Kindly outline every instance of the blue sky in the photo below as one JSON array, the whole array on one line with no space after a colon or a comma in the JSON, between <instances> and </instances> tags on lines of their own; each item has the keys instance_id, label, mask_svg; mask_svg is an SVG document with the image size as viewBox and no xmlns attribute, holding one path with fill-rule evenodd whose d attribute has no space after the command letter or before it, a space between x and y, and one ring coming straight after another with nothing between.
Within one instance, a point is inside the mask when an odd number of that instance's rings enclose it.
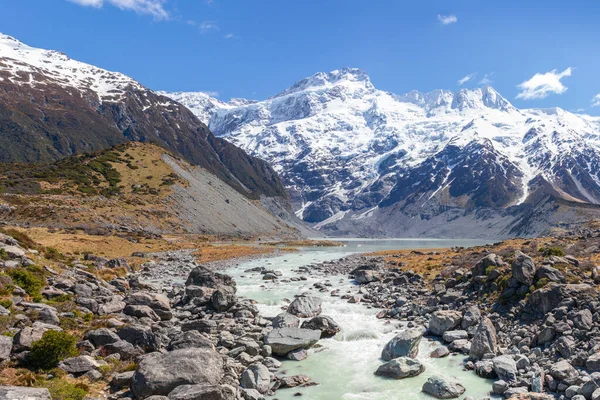
<instances>
[{"instance_id":1,"label":"blue sky","mask_svg":"<svg viewBox=\"0 0 600 400\"><path fill-rule=\"evenodd\" d=\"M517 107L560 107L600 116L600 96L593 108L593 97L600 93L600 1L531 0L527 1L447 0L432 1L278 0L3 0L0 9L0 30L32 46L61 50L76 59L130 75L146 86L156 90L216 92L222 101L234 97L263 99L283 90L298 80L319 71L328 71L348 66L365 70L377 88L401 94L414 89L424 91L441 88L453 90L480 85L484 78ZM460 86L459 79L472 76Z\"/></svg>"}]
</instances>

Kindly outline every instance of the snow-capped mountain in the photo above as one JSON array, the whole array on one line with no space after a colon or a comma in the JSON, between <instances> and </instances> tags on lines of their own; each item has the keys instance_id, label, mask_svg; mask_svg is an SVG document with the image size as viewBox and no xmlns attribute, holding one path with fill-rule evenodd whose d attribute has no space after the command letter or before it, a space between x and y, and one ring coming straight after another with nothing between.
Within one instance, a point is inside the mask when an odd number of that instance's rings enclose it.
<instances>
[{"instance_id":1,"label":"snow-capped mountain","mask_svg":"<svg viewBox=\"0 0 600 400\"><path fill-rule=\"evenodd\" d=\"M246 196L256 200L264 196L287 198L286 193L278 177L267 163L250 156L224 139L215 137L199 119L185 107L169 98L154 92L127 76L74 60L59 52L31 47L10 36L0 34L0 145L0 162L49 162L78 153L100 150L129 141L152 142L184 158L192 164L201 166Z\"/></svg>"},{"instance_id":2,"label":"snow-capped mountain","mask_svg":"<svg viewBox=\"0 0 600 400\"><path fill-rule=\"evenodd\" d=\"M570 113L561 109L518 109L490 86L455 92L441 90L425 93L414 91L404 95L397 95L376 89L363 71L348 68L327 73L318 73L263 101L225 103L198 93L170 94L200 117L208 119L209 127L217 136L224 137L252 154L268 161L278 171L291 194L298 216L325 231L348 234L364 232L384 235L439 234L441 225L467 220L481 225L482 220L494 221L494 234L508 235L537 233L541 228L515 228L526 212L541 208L541 201L560 199L579 204L600 204L600 118ZM466 226L457 236L470 234ZM475 215L483 210L490 211L483 217ZM505 216L497 221L491 214Z\"/></svg>"}]
</instances>

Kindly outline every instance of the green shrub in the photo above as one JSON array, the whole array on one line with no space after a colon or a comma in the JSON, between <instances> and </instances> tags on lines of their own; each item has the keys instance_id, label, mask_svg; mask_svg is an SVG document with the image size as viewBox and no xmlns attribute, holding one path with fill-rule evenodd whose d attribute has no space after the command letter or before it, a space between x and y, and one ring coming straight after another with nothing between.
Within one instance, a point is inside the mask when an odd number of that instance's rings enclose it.
<instances>
[{"instance_id":1,"label":"green shrub","mask_svg":"<svg viewBox=\"0 0 600 400\"><path fill-rule=\"evenodd\" d=\"M51 247L47 247L44 253L44 257L49 260L60 260L63 258L63 254L55 248Z\"/></svg>"},{"instance_id":2,"label":"green shrub","mask_svg":"<svg viewBox=\"0 0 600 400\"><path fill-rule=\"evenodd\" d=\"M496 267L494 266L488 266L490 267L486 268L485 273L486 276L489 276L492 271L496 269Z\"/></svg>"},{"instance_id":3,"label":"green shrub","mask_svg":"<svg viewBox=\"0 0 600 400\"><path fill-rule=\"evenodd\" d=\"M50 380L44 382L40 385L48 389L50 393L53 400L83 400L86 396L89 389L86 385L80 383L76 384L69 383L66 379L57 378Z\"/></svg>"},{"instance_id":4,"label":"green shrub","mask_svg":"<svg viewBox=\"0 0 600 400\"><path fill-rule=\"evenodd\" d=\"M41 290L45 283L43 272L41 269L34 267L28 267L27 269L23 268L16 268L8 270L7 273L11 278L13 282L20 287L36 301L41 301Z\"/></svg>"},{"instance_id":5,"label":"green shrub","mask_svg":"<svg viewBox=\"0 0 600 400\"><path fill-rule=\"evenodd\" d=\"M5 249L4 248L0 248L0 260L6 260L8 259L8 255Z\"/></svg>"},{"instance_id":6,"label":"green shrub","mask_svg":"<svg viewBox=\"0 0 600 400\"><path fill-rule=\"evenodd\" d=\"M555 247L543 248L543 247L538 250L546 257L551 256L556 256L561 257L565 256L565 252L560 248L559 247Z\"/></svg>"},{"instance_id":7,"label":"green shrub","mask_svg":"<svg viewBox=\"0 0 600 400\"><path fill-rule=\"evenodd\" d=\"M3 308L10 309L12 307L13 303L10 299L0 299L0 306L5 307Z\"/></svg>"},{"instance_id":8,"label":"green shrub","mask_svg":"<svg viewBox=\"0 0 600 400\"><path fill-rule=\"evenodd\" d=\"M60 361L66 358L72 357L78 354L76 347L77 338L69 333L62 331L49 330L44 333L41 339L33 343L31 347L31 351L27 360L33 369L49 370L56 367Z\"/></svg>"},{"instance_id":9,"label":"green shrub","mask_svg":"<svg viewBox=\"0 0 600 400\"><path fill-rule=\"evenodd\" d=\"M545 286L549 283L549 279L547 278L543 278L539 279L535 286L537 290L538 289L543 288Z\"/></svg>"},{"instance_id":10,"label":"green shrub","mask_svg":"<svg viewBox=\"0 0 600 400\"><path fill-rule=\"evenodd\" d=\"M8 229L0 229L0 233L3 233L14 238L18 242L20 246L31 249L38 249L40 245L25 233L12 228Z\"/></svg>"}]
</instances>

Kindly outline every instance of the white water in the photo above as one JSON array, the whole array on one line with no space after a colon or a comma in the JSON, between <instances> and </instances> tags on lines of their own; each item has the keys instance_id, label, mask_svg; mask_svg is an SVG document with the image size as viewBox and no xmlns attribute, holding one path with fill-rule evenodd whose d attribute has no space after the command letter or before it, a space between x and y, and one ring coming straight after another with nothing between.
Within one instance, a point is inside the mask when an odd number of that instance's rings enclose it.
<instances>
[{"instance_id":1,"label":"white water","mask_svg":"<svg viewBox=\"0 0 600 400\"><path fill-rule=\"evenodd\" d=\"M295 398L296 393L302 393L304 399L317 400L394 400L433 399L421 392L421 387L430 375L437 374L456 377L468 390L462 397L471 396L477 399L486 396L491 388L491 382L477 377L473 372L463 371L462 356L451 356L441 359L429 359L429 354L439 343L424 339L421 344L418 358L426 367L426 371L417 377L400 380L395 380L376 377L373 373L382 362L379 358L383 347L394 335L399 327L376 318L377 309L370 309L360 304L352 304L312 288L314 283L329 281L332 285L329 291L340 287L342 294L349 290L355 293L358 289L344 276L326 277L315 275L297 274L291 270L302 266L340 258L353 253L388 249L433 248L479 245L482 241L436 240L351 240L345 248L330 248L308 249L271 258L252 260L224 271L234 277L238 286L238 295L256 300L261 314L270 317L282 312L281 307L287 303L284 299L293 299L294 295L308 292L323 299L323 314L331 316L343 329L335 338L319 340L323 348L309 350L308 359L301 361L284 361L281 371L285 371L288 375L303 374L309 375L320 385L304 388L282 389L277 392L276 398L282 400ZM306 281L283 283L263 282L260 274L242 271L259 266L282 271L284 279L299 276L308 277Z\"/></svg>"}]
</instances>

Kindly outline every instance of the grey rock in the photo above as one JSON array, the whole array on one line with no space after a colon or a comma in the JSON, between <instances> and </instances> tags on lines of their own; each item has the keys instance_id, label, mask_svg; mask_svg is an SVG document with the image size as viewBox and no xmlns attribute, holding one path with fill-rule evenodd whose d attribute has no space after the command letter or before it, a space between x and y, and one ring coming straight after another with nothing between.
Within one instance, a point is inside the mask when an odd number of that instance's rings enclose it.
<instances>
[{"instance_id":1,"label":"grey rock","mask_svg":"<svg viewBox=\"0 0 600 400\"><path fill-rule=\"evenodd\" d=\"M240 387L248 389L256 389L260 394L265 394L269 391L271 382L271 374L268 368L262 364L256 363L249 366L242 374L240 381Z\"/></svg>"},{"instance_id":2,"label":"grey rock","mask_svg":"<svg viewBox=\"0 0 600 400\"><path fill-rule=\"evenodd\" d=\"M143 358L133 376L131 384L131 391L138 397L143 398L153 395L169 395L177 386L202 384L209 385L217 385L223 377L223 361L219 353L211 349L205 348L197 349L181 349L166 353L151 353Z\"/></svg>"},{"instance_id":3,"label":"grey rock","mask_svg":"<svg viewBox=\"0 0 600 400\"><path fill-rule=\"evenodd\" d=\"M449 349L445 346L440 346L435 349L430 353L430 357L433 358L442 358L449 355L450 354Z\"/></svg>"},{"instance_id":4,"label":"grey rock","mask_svg":"<svg viewBox=\"0 0 600 400\"><path fill-rule=\"evenodd\" d=\"M339 331L340 333L341 328L332 318L328 316L320 315L313 318L307 321L303 322L301 327L305 329L318 330L321 332L321 338L329 338L335 336Z\"/></svg>"},{"instance_id":5,"label":"grey rock","mask_svg":"<svg viewBox=\"0 0 600 400\"><path fill-rule=\"evenodd\" d=\"M101 366L92 357L85 355L81 356L70 358L64 360L59 364L59 368L69 373L77 374L84 373L98 368Z\"/></svg>"},{"instance_id":6,"label":"grey rock","mask_svg":"<svg viewBox=\"0 0 600 400\"><path fill-rule=\"evenodd\" d=\"M27 350L31 348L32 343L41 339L44 333L49 330L53 330L62 331L60 327L43 323L36 321L31 327L27 327L23 328L14 335L13 342L14 347L18 350Z\"/></svg>"},{"instance_id":7,"label":"grey rock","mask_svg":"<svg viewBox=\"0 0 600 400\"><path fill-rule=\"evenodd\" d=\"M600 352L596 352L588 357L586 361L586 368L591 372L600 372Z\"/></svg>"},{"instance_id":8,"label":"grey rock","mask_svg":"<svg viewBox=\"0 0 600 400\"><path fill-rule=\"evenodd\" d=\"M540 279L546 279L549 281L559 283L565 283L565 277L559 270L548 265L543 265L535 272L535 278L539 280Z\"/></svg>"},{"instance_id":9,"label":"grey rock","mask_svg":"<svg viewBox=\"0 0 600 400\"><path fill-rule=\"evenodd\" d=\"M9 359L13 346L13 339L10 337L2 335L0 335L0 361L3 361Z\"/></svg>"},{"instance_id":10,"label":"grey rock","mask_svg":"<svg viewBox=\"0 0 600 400\"><path fill-rule=\"evenodd\" d=\"M94 346L99 347L109 344L114 343L121 340L118 335L109 329L105 328L100 328L98 329L89 331L85 334L84 338L90 341Z\"/></svg>"},{"instance_id":11,"label":"grey rock","mask_svg":"<svg viewBox=\"0 0 600 400\"><path fill-rule=\"evenodd\" d=\"M308 318L316 316L320 314L322 310L321 306L322 302L320 298L312 296L299 296L288 306L287 312L292 314L298 317L304 318Z\"/></svg>"},{"instance_id":12,"label":"grey rock","mask_svg":"<svg viewBox=\"0 0 600 400\"><path fill-rule=\"evenodd\" d=\"M521 252L517 251L515 254L515 258L511 265L512 273L513 278L519 282L525 285L531 285L535 276L536 271L536 267L534 262L532 258Z\"/></svg>"},{"instance_id":13,"label":"grey rock","mask_svg":"<svg viewBox=\"0 0 600 400\"><path fill-rule=\"evenodd\" d=\"M283 356L292 351L299 349L307 349L313 346L320 338L320 332L317 331L299 328L280 328L273 330L266 335L264 339L264 344L271 346L273 354Z\"/></svg>"},{"instance_id":14,"label":"grey rock","mask_svg":"<svg viewBox=\"0 0 600 400\"><path fill-rule=\"evenodd\" d=\"M7 400L51 400L50 392L47 390L49 389L41 388L17 387L15 386L0 386L0 399Z\"/></svg>"},{"instance_id":15,"label":"grey rock","mask_svg":"<svg viewBox=\"0 0 600 400\"><path fill-rule=\"evenodd\" d=\"M198 348L203 347L214 348L212 341L207 337L197 331L188 331L186 332L179 332L173 335L169 344L167 348L169 351L186 348Z\"/></svg>"},{"instance_id":16,"label":"grey rock","mask_svg":"<svg viewBox=\"0 0 600 400\"><path fill-rule=\"evenodd\" d=\"M424 365L418 361L408 357L400 357L393 359L382 365L375 371L375 375L383 376L396 379L402 379L416 376L422 373L425 369Z\"/></svg>"},{"instance_id":17,"label":"grey rock","mask_svg":"<svg viewBox=\"0 0 600 400\"><path fill-rule=\"evenodd\" d=\"M168 398L170 400L225 400L225 399L222 387L218 385L208 384L193 384L191 385L182 385L177 387L169 393Z\"/></svg>"},{"instance_id":18,"label":"grey rock","mask_svg":"<svg viewBox=\"0 0 600 400\"><path fill-rule=\"evenodd\" d=\"M160 317L155 313L153 309L148 306L142 305L126 305L123 310L123 314L139 318L148 318L154 321L159 321Z\"/></svg>"},{"instance_id":19,"label":"grey rock","mask_svg":"<svg viewBox=\"0 0 600 400\"><path fill-rule=\"evenodd\" d=\"M466 389L458 381L453 378L435 375L428 378L422 388L423 392L431 395L439 399L457 398L464 393Z\"/></svg>"},{"instance_id":20,"label":"grey rock","mask_svg":"<svg viewBox=\"0 0 600 400\"><path fill-rule=\"evenodd\" d=\"M123 301L128 305L141 305L148 306L164 321L172 319L172 311L170 306L169 301L164 295L160 294L153 294L142 292L138 292L128 295Z\"/></svg>"},{"instance_id":21,"label":"grey rock","mask_svg":"<svg viewBox=\"0 0 600 400\"><path fill-rule=\"evenodd\" d=\"M463 330L453 330L451 331L447 331L443 333L442 337L445 342L450 343L455 342L453 341L464 339L468 339L468 335L467 331Z\"/></svg>"},{"instance_id":22,"label":"grey rock","mask_svg":"<svg viewBox=\"0 0 600 400\"><path fill-rule=\"evenodd\" d=\"M461 324L461 328L465 330L469 328L478 324L481 318L481 313L479 309L476 305L472 305L465 312Z\"/></svg>"},{"instance_id":23,"label":"grey rock","mask_svg":"<svg viewBox=\"0 0 600 400\"><path fill-rule=\"evenodd\" d=\"M232 307L237 303L237 299L236 294L227 290L219 289L212 294L211 299L211 304L215 310L220 312L224 312L228 310Z\"/></svg>"},{"instance_id":24,"label":"grey rock","mask_svg":"<svg viewBox=\"0 0 600 400\"><path fill-rule=\"evenodd\" d=\"M121 339L130 343L135 346L139 346L147 352L157 351L160 347L160 338L154 333L150 327L141 325L127 325L118 330L117 334Z\"/></svg>"},{"instance_id":25,"label":"grey rock","mask_svg":"<svg viewBox=\"0 0 600 400\"><path fill-rule=\"evenodd\" d=\"M486 271L487 271L489 267L494 267L496 268L505 265L501 257L493 253L491 253L479 260L471 270L473 276L481 276L486 275Z\"/></svg>"},{"instance_id":26,"label":"grey rock","mask_svg":"<svg viewBox=\"0 0 600 400\"><path fill-rule=\"evenodd\" d=\"M110 383L111 390L116 391L129 386L135 372L136 371L128 371L120 373L114 375L111 380Z\"/></svg>"},{"instance_id":27,"label":"grey rock","mask_svg":"<svg viewBox=\"0 0 600 400\"><path fill-rule=\"evenodd\" d=\"M486 354L490 353L497 354L497 342L496 331L494 325L488 318L483 318L480 323L474 336L471 345L469 356L474 359L481 359Z\"/></svg>"},{"instance_id":28,"label":"grey rock","mask_svg":"<svg viewBox=\"0 0 600 400\"><path fill-rule=\"evenodd\" d=\"M593 325L593 317L591 311L587 309L585 309L577 312L573 318L573 322L575 327L582 330L590 330Z\"/></svg>"},{"instance_id":29,"label":"grey rock","mask_svg":"<svg viewBox=\"0 0 600 400\"><path fill-rule=\"evenodd\" d=\"M299 328L301 322L299 318L287 312L284 312L279 314L273 319L272 323L274 329L288 327L295 328Z\"/></svg>"},{"instance_id":30,"label":"grey rock","mask_svg":"<svg viewBox=\"0 0 600 400\"><path fill-rule=\"evenodd\" d=\"M405 357L414 358L418 355L419 347L424 331L419 328L413 328L411 329L406 329L401 331L387 343L382 352L381 358L386 362L398 357Z\"/></svg>"},{"instance_id":31,"label":"grey rock","mask_svg":"<svg viewBox=\"0 0 600 400\"><path fill-rule=\"evenodd\" d=\"M577 378L579 374L575 368L566 360L562 360L552 365L548 373L554 378L558 380L566 380L573 379Z\"/></svg>"},{"instance_id":32,"label":"grey rock","mask_svg":"<svg viewBox=\"0 0 600 400\"><path fill-rule=\"evenodd\" d=\"M506 382L502 380L498 380L493 383L492 388L492 393L497 395L501 395L506 392L509 388L509 384Z\"/></svg>"},{"instance_id":33,"label":"grey rock","mask_svg":"<svg viewBox=\"0 0 600 400\"><path fill-rule=\"evenodd\" d=\"M462 319L462 315L460 312L451 310L440 310L433 313L430 319L429 324L429 329L431 333L438 336L442 336L444 332L454 329L460 325Z\"/></svg>"},{"instance_id":34,"label":"grey rock","mask_svg":"<svg viewBox=\"0 0 600 400\"><path fill-rule=\"evenodd\" d=\"M502 356L495 357L492 361L494 370L497 375L499 379L503 380L507 382L512 382L516 380L517 374L517 368L515 360L511 356L507 355L500 355Z\"/></svg>"},{"instance_id":35,"label":"grey rock","mask_svg":"<svg viewBox=\"0 0 600 400\"><path fill-rule=\"evenodd\" d=\"M235 281L230 276L223 274L213 272L209 269L203 266L196 266L190 273L186 281L186 286L192 285L197 286L218 289L222 287L227 287L231 288L231 291L235 293L236 289Z\"/></svg>"}]
</instances>

